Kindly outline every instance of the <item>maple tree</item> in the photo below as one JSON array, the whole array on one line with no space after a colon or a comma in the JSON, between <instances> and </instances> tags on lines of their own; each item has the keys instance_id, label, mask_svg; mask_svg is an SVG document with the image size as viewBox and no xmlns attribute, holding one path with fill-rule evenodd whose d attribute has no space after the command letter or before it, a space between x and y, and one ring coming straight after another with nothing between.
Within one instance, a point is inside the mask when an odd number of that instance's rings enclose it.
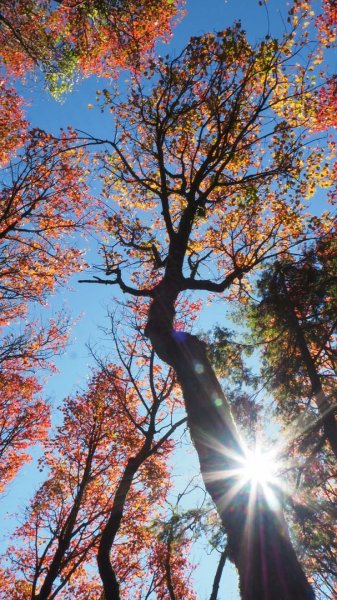
<instances>
[{"instance_id":1,"label":"maple tree","mask_svg":"<svg viewBox=\"0 0 337 600\"><path fill-rule=\"evenodd\" d=\"M329 127L336 127L337 83L336 84L336 74L330 78L325 86L320 90L319 97L319 106L317 114L317 120L316 129L326 129ZM323 11L317 20L321 40L328 48L331 46L335 47L337 38L337 9L334 0L325 0L323 3Z\"/></svg>"},{"instance_id":2,"label":"maple tree","mask_svg":"<svg viewBox=\"0 0 337 600\"><path fill-rule=\"evenodd\" d=\"M234 474L245 452L226 399L208 360L205 345L195 336L174 327L176 304L181 293L188 291L224 292L234 284L242 285L244 276L262 262L298 243L306 234L301 212L303 198L310 198L318 184L327 185L331 182L323 151L318 148L310 151L304 127L310 105L308 99L312 84L311 73L292 65L293 32L279 42L269 38L253 48L238 24L222 32L193 39L177 58L153 60L145 77L154 82L152 90L135 76L128 100L119 102L105 90L103 103L115 114L115 136L110 139L88 138L89 143L105 144L100 160L105 171L105 197L118 208L107 213L106 229L113 241L103 247L106 278L97 275L91 282L106 285L118 285L124 293L150 300L145 331L159 357L174 368L183 391L190 432L197 451L205 484L215 503L227 534L229 555L239 571L241 598L281 597L285 588L290 598L314 598L313 592L304 575L291 544L281 510L271 510L262 495L256 498L255 511L247 516L250 495L246 487L238 491Z\"/></svg>"},{"instance_id":3,"label":"maple tree","mask_svg":"<svg viewBox=\"0 0 337 600\"><path fill-rule=\"evenodd\" d=\"M33 376L21 377L17 374L1 373L0 378L1 393L0 408L0 494L4 491L9 482L13 479L20 467L30 458L25 451L26 447L37 442L45 437L49 424L49 411L41 397L41 388Z\"/></svg>"},{"instance_id":4,"label":"maple tree","mask_svg":"<svg viewBox=\"0 0 337 600\"><path fill-rule=\"evenodd\" d=\"M220 581L227 558L227 551L224 533L213 508L204 501L199 505L192 508L183 508L185 496L193 491L193 479L182 492L178 494L176 503L170 506L170 510L166 517L155 520L156 542L152 549L152 556L154 560L154 568L164 574L157 579L159 584L156 590L157 597L172 600L179 598L192 597L186 586L186 581L177 579L185 557L182 548L186 552L196 539L200 541L201 535L206 535L209 539L211 546L219 552L219 558L210 595L210 600L216 600Z\"/></svg>"},{"instance_id":5,"label":"maple tree","mask_svg":"<svg viewBox=\"0 0 337 600\"><path fill-rule=\"evenodd\" d=\"M109 528L114 527L113 562L124 594L147 591L147 586L165 590L165 553L151 528L151 522L162 506L170 486L167 460L173 448L172 434L186 419L172 421L172 409L180 403L178 395L174 401L171 397L175 385L172 372L164 370L155 363L153 353L149 354L143 342L134 338L132 356L128 343L128 362L119 367L101 363L101 369L92 375L87 391L65 399L61 409L64 418L53 436L44 442L45 450L39 468L48 470L48 477L36 494L27 510L25 521L12 535L16 545L9 548L6 559L16 566L14 575L11 566L4 567L3 574L7 592L14 595L21 593L22 597L39 599L90 592L92 598L101 598L102 584L94 568L97 550L104 556L104 535ZM188 581L184 577L184 571L187 567L186 552L182 552L182 541L171 550L170 573L178 594L186 593L186 598L194 598ZM141 573L148 561L149 567L149 579ZM119 349L122 362L125 350L120 344ZM144 371L148 374L150 385L148 389ZM133 364L141 358L142 368Z\"/></svg>"},{"instance_id":6,"label":"maple tree","mask_svg":"<svg viewBox=\"0 0 337 600\"><path fill-rule=\"evenodd\" d=\"M59 314L45 325L34 322L27 324L19 331L15 328L7 328L1 339L0 352L0 386L1 390L0 407L0 450L1 456L0 479L0 493L4 492L7 485L14 477L21 466L31 458L25 449L46 438L50 421L50 408L43 398L43 387L36 374L39 369L53 368L52 361L62 348L68 336L69 324L68 319Z\"/></svg>"},{"instance_id":7,"label":"maple tree","mask_svg":"<svg viewBox=\"0 0 337 600\"><path fill-rule=\"evenodd\" d=\"M0 100L2 111L0 126L3 141L0 159L2 170L0 209L1 345L1 359L0 376L2 393L1 400L1 492L29 457L25 450L31 445L46 439L49 422L49 407L41 397L42 387L36 371L41 368L54 368L50 361L65 345L69 328L65 318L53 318L47 326L27 321L32 302L45 303L46 296L54 291L57 284L65 283L71 274L83 267L83 255L72 238L74 233L97 223L97 217L92 215L95 205L91 204L91 215L87 209L89 198L85 181L86 169L84 152L74 151L75 133L69 129L58 138L37 129L30 129L24 117L23 102L8 80L14 76L24 77L30 69L37 67L43 71L48 87L55 96L70 88L76 75L104 71L109 76L116 70L130 64L141 66L140 39L142 52L150 51L157 36L169 36L172 16L178 12L175 2L167 2L166 7L160 2L129 3L65 2L40 2L0 3L0 33L3 67L0 85ZM45 587L51 586L47 576Z\"/></svg>"},{"instance_id":8,"label":"maple tree","mask_svg":"<svg viewBox=\"0 0 337 600\"><path fill-rule=\"evenodd\" d=\"M0 325L1 341L0 346L1 412L1 443L3 448L2 491L28 456L21 450L46 436L49 410L41 396L41 385L36 372L41 368L52 367L51 359L64 348L69 328L67 319L57 314L44 326L34 318L30 310L32 302L45 303L47 295L55 290L57 284L64 283L71 274L83 266L83 255L72 237L75 232L84 230L98 218L87 213L88 194L85 179L85 154L78 151L74 154L70 139L76 135L70 129L58 139L38 129L30 130L24 115L22 102L13 88L2 77L0 89L0 99L2 110L0 129L3 142L0 159L1 169L0 214Z\"/></svg>"},{"instance_id":9,"label":"maple tree","mask_svg":"<svg viewBox=\"0 0 337 600\"><path fill-rule=\"evenodd\" d=\"M305 0L297 0L294 3L293 11L300 14L303 10L305 17L305 27L311 27L315 36L318 40L320 46L319 53L316 59L316 64L328 63L330 49L334 52L336 47L337 33L337 13L335 0L322 0L319 4ZM311 127L317 131L324 131L331 127L336 128L336 102L337 96L336 77L335 66L332 75L327 69L324 78L324 85L319 86L310 119Z\"/></svg>"},{"instance_id":10,"label":"maple tree","mask_svg":"<svg viewBox=\"0 0 337 600\"><path fill-rule=\"evenodd\" d=\"M316 20L316 24L317 24L322 41L326 43L327 45L332 44L336 41L336 36L337 32L336 28L337 22L337 14L336 5L334 0L323 0L321 5L322 11Z\"/></svg>"},{"instance_id":11,"label":"maple tree","mask_svg":"<svg viewBox=\"0 0 337 600\"><path fill-rule=\"evenodd\" d=\"M27 123L24 117L23 107L23 103L13 87L8 84L5 76L0 77L0 97L1 113L0 130L2 139L6 142L2 145L0 157L0 167L4 166L13 154L15 154L25 141L27 132Z\"/></svg>"},{"instance_id":12,"label":"maple tree","mask_svg":"<svg viewBox=\"0 0 337 600\"><path fill-rule=\"evenodd\" d=\"M85 225L90 220L90 216L86 214L88 198L81 155L72 150L68 135L64 135L58 140L40 130L27 131L28 140L20 154L5 165L2 171L0 230L1 248L1 280L2 324L18 315L22 316L26 310L27 302L32 300L40 301L71 273L80 268L81 262L81 251L71 244L71 234Z\"/></svg>"},{"instance_id":13,"label":"maple tree","mask_svg":"<svg viewBox=\"0 0 337 600\"><path fill-rule=\"evenodd\" d=\"M177 3L168 1L163 7L162 2L51 2L42 0L31 2L0 3L0 30L2 69L0 84L0 103L2 112L0 124L0 131L3 141L0 157L2 171L0 201L1 327L4 337L1 352L1 376L6 395L2 407L14 420L10 425L8 415L3 416L3 432L7 450L17 425L22 444L26 435L26 447L46 434L45 419L47 407L41 408L41 429L37 435L39 419L36 420L36 434L32 435L31 421L32 397L41 389L33 372L25 378L22 366L28 371L46 365L46 354L56 353L65 345L66 329L54 319L44 331L39 325L23 325L24 332L13 333L15 319L26 319L31 301L42 302L58 283L64 283L72 272L77 271L83 264L82 253L70 239L74 232L92 224L96 217L87 214L88 196L85 181L84 153L72 151L75 135L70 129L58 139L38 129L30 130L24 115L23 102L8 79L15 77L25 77L29 71L37 67L43 72L50 91L57 96L70 87L78 74L103 73L110 77L113 72L128 65L141 65L140 46L144 57L152 48L157 37L169 36L173 16L177 14ZM21 393L21 407L17 415L16 389L26 390L27 408ZM17 470L13 466L22 464L24 454L20 454L21 459L13 460L6 479Z\"/></svg>"},{"instance_id":14,"label":"maple tree","mask_svg":"<svg viewBox=\"0 0 337 600\"><path fill-rule=\"evenodd\" d=\"M56 316L43 327L29 312L32 301L44 304L48 294L54 291L57 284L63 283L84 264L82 253L71 236L76 232L84 229L97 218L87 214L88 193L85 181L85 166L84 153L73 152L70 140L73 135L70 130L57 139L40 130L29 130L22 113L21 104L13 90L4 84L1 88L1 101L4 108L4 118L1 122L2 133L5 144L2 159L0 203L0 298L1 318L0 373L3 395L2 416L3 432L7 450L13 453L18 441L13 434L17 426L22 445L26 434L26 446L34 442L46 433L46 405L43 409L40 398L34 406L33 398L40 394L40 386L35 371L40 367L49 367L48 361L64 348L67 337L67 319ZM40 417L35 420L35 433L32 427L32 409L40 406ZM8 472L15 473L15 465L22 464L22 455L20 461L12 460L12 467ZM14 445L10 451L9 444L11 439ZM41 429L38 435L38 425L41 421ZM27 403L24 407L25 392Z\"/></svg>"}]
</instances>

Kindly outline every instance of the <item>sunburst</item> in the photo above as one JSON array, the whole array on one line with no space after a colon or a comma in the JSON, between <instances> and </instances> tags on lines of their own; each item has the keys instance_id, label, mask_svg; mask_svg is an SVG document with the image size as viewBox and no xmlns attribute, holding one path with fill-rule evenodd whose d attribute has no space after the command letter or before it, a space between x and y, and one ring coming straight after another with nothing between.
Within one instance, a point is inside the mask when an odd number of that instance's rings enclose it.
<instances>
[{"instance_id":1,"label":"sunburst","mask_svg":"<svg viewBox=\"0 0 337 600\"><path fill-rule=\"evenodd\" d=\"M240 461L241 465L237 471L237 477L242 480L242 484L251 483L251 485L264 487L277 484L279 467L279 464L275 452L267 451L257 444L253 450L247 449L245 450L244 455Z\"/></svg>"}]
</instances>

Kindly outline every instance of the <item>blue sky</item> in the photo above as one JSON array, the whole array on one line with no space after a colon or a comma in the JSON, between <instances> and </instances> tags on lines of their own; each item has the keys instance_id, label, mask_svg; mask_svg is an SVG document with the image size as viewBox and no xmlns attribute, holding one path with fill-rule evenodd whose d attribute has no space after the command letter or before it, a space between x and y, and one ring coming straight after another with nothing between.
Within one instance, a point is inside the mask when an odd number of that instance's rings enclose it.
<instances>
[{"instance_id":1,"label":"blue sky","mask_svg":"<svg viewBox=\"0 0 337 600\"><path fill-rule=\"evenodd\" d=\"M282 0L273 0L268 3L268 11L254 0L188 0L187 5L187 15L175 29L170 44L158 44L158 52L177 54L185 46L190 36L203 34L203 32L219 30L228 26L235 20L241 20L251 39L257 41L271 29L273 34L281 34L284 30L286 3ZM83 317L75 328L72 343L67 353L59 363L63 375L57 378L57 388L54 389L56 378L48 387L48 391L53 397L54 393L59 397L74 390L78 382L83 376L83 362L87 354L84 344L91 339L97 339L97 324L102 324L112 297L118 293L115 288L78 284L78 276L73 276L71 283L71 290L60 290L49 302L53 310L57 310L60 306L65 306L76 318L80 313ZM106 113L102 114L98 108L88 110L88 104L95 102L96 90L107 86L107 81L93 77L76 85L72 93L64 97L62 102L55 101L34 81L27 84L23 91L28 103L28 117L32 125L56 133L62 128L68 125L98 136L107 136L112 124L111 116ZM96 253L97 247L95 240L89 238L86 242L87 261L97 264L99 260ZM126 86L127 75L122 74L120 81L122 87ZM95 193L95 183L91 191ZM218 312L217 304L213 309Z\"/></svg>"},{"instance_id":2,"label":"blue sky","mask_svg":"<svg viewBox=\"0 0 337 600\"><path fill-rule=\"evenodd\" d=\"M71 344L66 352L57 362L60 374L51 378L46 385L46 393L55 407L60 405L65 395L75 392L80 386L84 387L91 361L86 346L88 342L98 344L103 337L98 328L107 324L106 320L107 308L113 304L112 293L119 294L115 288L80 284L76 275L71 282L70 289L62 289L49 299L50 309L55 312L62 306L76 318L81 314L81 318L74 328ZM169 45L158 44L159 53L178 53L187 42L191 35L198 35L204 32L224 29L234 21L240 19L251 40L259 41L265 34L278 35L285 30L287 3L283 0L269 0L267 7L259 6L256 0L187 0L187 15L175 29L173 38ZM36 81L30 82L23 88L23 92L29 103L28 117L32 125L56 133L60 127L71 126L101 136L111 125L109 115L101 115L98 109L88 110L88 103L94 103L96 90L107 86L107 82L92 78L78 84L70 95L65 97L62 103L54 101ZM10 487L1 507L1 516L8 511L13 511L22 506L38 486L34 461L31 466L22 470L17 479ZM214 560L207 558L196 574L196 589L200 600L209 597L210 583L209 573L215 569ZM228 568L223 578L220 597L224 600L237 600L239 596L236 589L236 579L232 569ZM210 323L223 320L224 308L217 302L210 308L197 326L207 329ZM97 263L95 240L89 239L86 243L88 251L87 260ZM195 469L195 463L191 462L190 467L180 461L184 469ZM180 465L180 480L185 477ZM125 75L121 76L121 84L125 85ZM38 314L43 315L43 309L37 309ZM8 528L12 525L13 521L8 521Z\"/></svg>"}]
</instances>

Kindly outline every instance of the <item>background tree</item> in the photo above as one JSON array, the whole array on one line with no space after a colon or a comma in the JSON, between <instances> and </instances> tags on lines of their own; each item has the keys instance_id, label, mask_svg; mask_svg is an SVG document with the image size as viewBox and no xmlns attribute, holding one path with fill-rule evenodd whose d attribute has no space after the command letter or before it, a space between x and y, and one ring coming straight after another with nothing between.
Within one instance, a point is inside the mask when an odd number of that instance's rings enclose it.
<instances>
[{"instance_id":1,"label":"background tree","mask_svg":"<svg viewBox=\"0 0 337 600\"><path fill-rule=\"evenodd\" d=\"M319 41L320 47L320 57L318 62L329 63L329 56L333 56L336 47L337 33L337 18L336 3L332 0L322 0L317 7L315 2L300 1L294 3L294 11L300 11L304 10L309 21L305 21L307 25L314 20L314 31ZM332 73L326 68L325 81L324 85L318 90L316 108L312 111L311 118L311 127L317 131L325 130L331 127L336 127L336 107L337 95L336 74L334 62L332 60Z\"/></svg>"},{"instance_id":2,"label":"background tree","mask_svg":"<svg viewBox=\"0 0 337 600\"><path fill-rule=\"evenodd\" d=\"M75 135L70 130L58 140L40 130L29 130L21 109L20 101L12 89L5 85L1 89L1 101L4 108L4 118L1 124L4 146L2 158L0 205L0 376L2 393L1 406L2 439L6 449L6 457L11 456L11 467L5 476L10 463L8 457L2 466L3 482L11 478L23 461L24 454L17 455L17 450L45 436L48 410L46 405L42 407L41 384L35 373L42 367L51 368L50 359L62 350L66 342L69 328L69 319L61 315L55 315L44 325L38 322L30 310L33 302L43 305L48 295L55 290L57 284L65 283L69 276L84 265L83 254L73 236L93 224L97 218L87 213L88 192L85 180L85 159L84 152L74 153L70 139ZM33 408L40 408L39 413L33 418Z\"/></svg>"},{"instance_id":3,"label":"background tree","mask_svg":"<svg viewBox=\"0 0 337 600\"><path fill-rule=\"evenodd\" d=\"M178 579L179 571L179 566L184 557L182 550L191 546L195 540L199 541L205 536L213 550L218 550L219 558L210 595L210 600L217 600L219 586L227 556L227 552L225 536L217 515L213 507L208 505L204 498L198 505L188 508L184 507L184 500L196 490L196 482L192 479L183 491L178 494L175 504L169 506L168 514L156 521L153 526L156 532L156 544L152 547L153 567L157 575L154 587L157 597L173 600L187 597L190 592L186 587L186 581ZM158 557L162 558L158 562ZM192 594L192 598L196 597Z\"/></svg>"},{"instance_id":4,"label":"background tree","mask_svg":"<svg viewBox=\"0 0 337 600\"><path fill-rule=\"evenodd\" d=\"M106 363L93 376L86 391L66 399L62 407L63 421L57 428L55 433L45 444L45 453L40 462L40 469L48 469L48 477L36 494L27 510L24 523L13 534L13 543L7 553L8 564L4 571L5 591L11 595L20 594L22 598L43 599L90 593L93 598L101 598L102 587L95 566L95 560L101 537L108 527L113 527L116 540L113 550L114 567L121 582L124 597L138 592L146 594L160 576L151 566L152 581L146 565L152 563L149 550L156 543L150 522L162 509L170 484L167 460L173 448L172 433L186 418L172 422L172 409L179 401L167 400L174 389L172 373L160 368L147 353L145 345L135 338L131 355L128 346L128 362L120 368ZM172 572L187 592L191 584L183 578L187 554L179 546L179 559L174 563L178 547L172 550ZM142 378L146 370L150 381L150 391ZM157 568L164 560L157 548ZM124 353L119 345L122 362Z\"/></svg>"},{"instance_id":5,"label":"background tree","mask_svg":"<svg viewBox=\"0 0 337 600\"><path fill-rule=\"evenodd\" d=\"M13 479L19 469L29 458L25 450L28 446L32 445L45 438L49 425L49 412L48 408L41 398L41 388L33 376L20 377L17 373L6 373L4 378L1 372L0 379L1 394L0 405L0 494L4 491L9 482Z\"/></svg>"},{"instance_id":6,"label":"background tree","mask_svg":"<svg viewBox=\"0 0 337 600\"><path fill-rule=\"evenodd\" d=\"M290 439L292 450L292 488L297 490L288 500L305 560L316 583L317 591L321 591L323 597L327 589L333 596L336 588L335 502L336 498L334 484L336 476L336 421L335 410L336 380L336 246L334 233L323 237L297 257L287 256L268 268L258 283L259 301L251 310L250 324L254 333L254 341L262 345L262 376L267 390L271 393L284 435Z\"/></svg>"},{"instance_id":7,"label":"background tree","mask_svg":"<svg viewBox=\"0 0 337 600\"><path fill-rule=\"evenodd\" d=\"M297 261L289 257L277 262L267 271L259 282L258 288L261 298L259 305L252 311L256 338L271 340L265 346L263 357L265 364L265 376L271 388L276 389L280 403L289 407L288 417L289 421L302 410L314 411L318 409L319 427L323 427L324 437L337 457L337 426L333 409L335 390L335 340L337 323L335 306L336 290L335 266L336 262L336 246L333 236L329 239L320 241Z\"/></svg>"}]
</instances>

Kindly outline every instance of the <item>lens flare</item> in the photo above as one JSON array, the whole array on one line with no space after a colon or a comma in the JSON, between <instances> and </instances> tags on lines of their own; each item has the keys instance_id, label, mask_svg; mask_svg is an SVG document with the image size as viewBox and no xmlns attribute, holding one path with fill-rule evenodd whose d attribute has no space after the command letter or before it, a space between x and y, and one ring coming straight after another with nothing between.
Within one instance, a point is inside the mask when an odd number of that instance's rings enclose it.
<instances>
[{"instance_id":1,"label":"lens flare","mask_svg":"<svg viewBox=\"0 0 337 600\"><path fill-rule=\"evenodd\" d=\"M238 477L245 483L251 482L252 485L257 486L259 485L263 487L271 484L276 483L277 471L277 463L275 455L271 452L264 451L258 446L252 451L246 449L245 456L242 460L242 466L238 470Z\"/></svg>"}]
</instances>

